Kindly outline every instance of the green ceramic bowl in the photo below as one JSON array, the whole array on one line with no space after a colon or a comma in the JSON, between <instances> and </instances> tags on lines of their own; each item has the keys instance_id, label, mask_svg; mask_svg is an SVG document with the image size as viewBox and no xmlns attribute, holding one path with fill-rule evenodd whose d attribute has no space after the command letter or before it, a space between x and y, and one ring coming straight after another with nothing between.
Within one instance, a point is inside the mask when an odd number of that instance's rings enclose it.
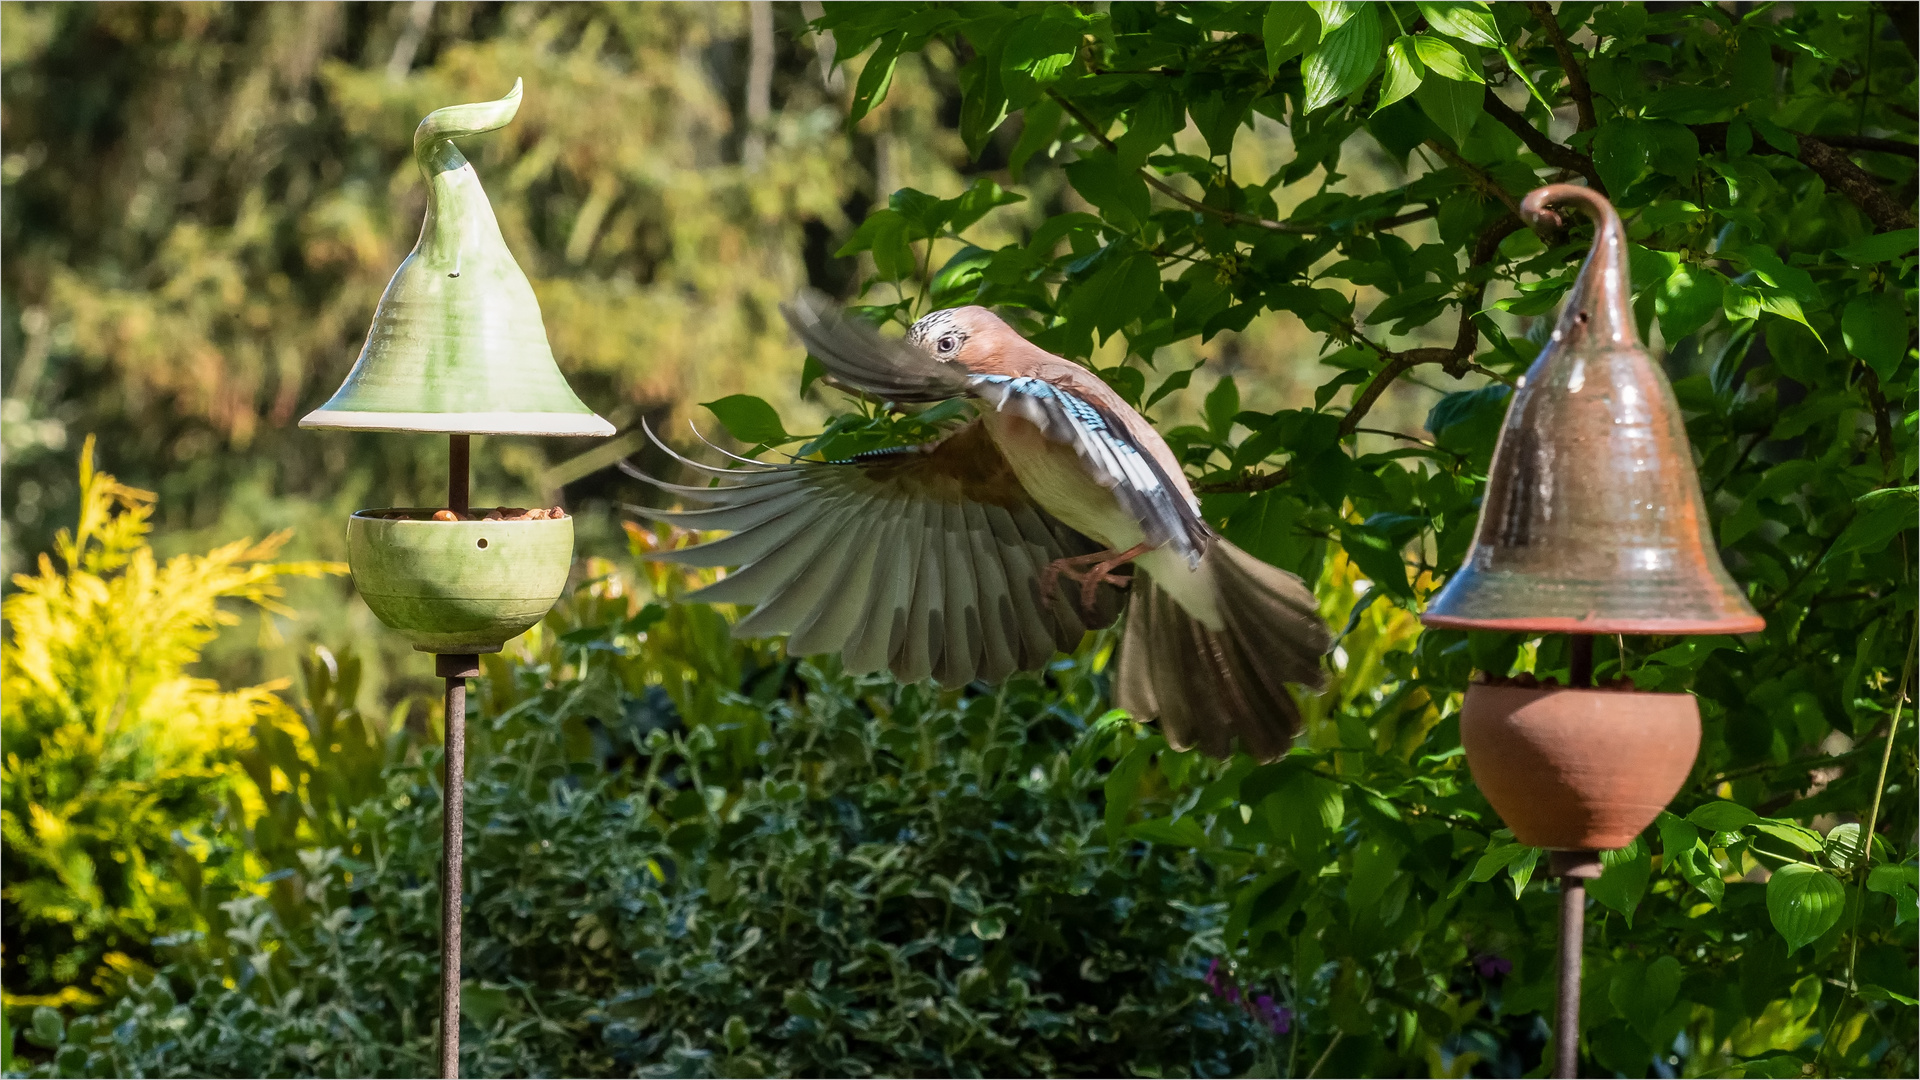
<instances>
[{"instance_id":1,"label":"green ceramic bowl","mask_svg":"<svg viewBox=\"0 0 1920 1080\"><path fill-rule=\"evenodd\" d=\"M431 509L362 510L349 518L348 557L355 587L376 616L423 652L461 654L498 652L508 640L534 626L552 607L565 588L573 556L573 519L510 521L433 521Z\"/></svg>"}]
</instances>

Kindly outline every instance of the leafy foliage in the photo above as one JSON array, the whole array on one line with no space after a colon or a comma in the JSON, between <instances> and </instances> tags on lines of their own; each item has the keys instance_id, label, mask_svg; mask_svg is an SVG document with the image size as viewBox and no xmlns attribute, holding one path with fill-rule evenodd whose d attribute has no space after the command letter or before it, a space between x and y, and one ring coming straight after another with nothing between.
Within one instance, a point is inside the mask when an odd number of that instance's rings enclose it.
<instances>
[{"instance_id":1,"label":"leafy foliage","mask_svg":"<svg viewBox=\"0 0 1920 1080\"><path fill-rule=\"evenodd\" d=\"M641 603L611 574L573 598L511 658L490 658L470 732L463 1070L480 1074L772 1075L1241 1073L1281 1053L1271 1025L1213 998L1204 979L1227 915L1209 867L1180 848L1106 843L1097 748L1125 719L1103 716L1099 650L999 687L950 692L858 678L733 641L711 608ZM27 1040L52 1052L35 1068L43 1075L419 1075L433 1070L440 809L438 753L393 756L340 831L276 864L274 892L231 900L223 953L211 938L179 947L177 967L137 984L105 1013L65 1022L50 1009L34 1015ZM722 701L645 678L671 668L708 672L734 669ZM731 753L743 715L757 722L749 765Z\"/></svg>"},{"instance_id":2,"label":"leafy foliage","mask_svg":"<svg viewBox=\"0 0 1920 1080\"><path fill-rule=\"evenodd\" d=\"M1465 555L1509 385L1526 369L1587 245L1584 231L1524 228L1516 200L1548 180L1579 179L1609 194L1631 230L1635 312L1675 384L1725 560L1770 624L1762 635L1601 641L1597 676L1700 697L1707 738L1673 813L1608 863L1588 965L1582 1053L1601 1067L1639 1076L1659 1057L1689 1071L1796 1068L1897 1074L1915 1061L1909 1016L1884 1006L1915 994L1910 910L1888 908L1912 864L1912 726L1894 729L1913 650L1914 224L1913 42L1868 6L1654 10L1630 4L1208 4L1204 5L831 5L824 19L847 62L874 45L869 67L939 43L962 57L960 133L980 155L1019 117L1013 164L1054 159L1084 205L1067 204L1020 243L992 247L933 221L909 233L902 208L951 201L902 190L853 237L893 299L866 311L904 323L931 305L994 304L1049 350L1077 358L1125 356L1098 372L1130 402L1149 408L1192 378L1159 358L1276 312L1323 336L1326 375L1311 408L1244 411L1230 379L1208 394L1201 423L1163 428L1225 536L1326 588L1328 615L1345 626L1335 689L1312 704L1306 746L1274 766L1214 768L1171 754L1150 734L1116 744L1107 802L1110 829L1199 851L1237 883L1227 941L1248 978L1273 978L1336 1075L1490 1067L1528 1068L1512 1037L1551 1004L1551 895L1540 857L1500 831L1464 770L1453 711L1471 671L1566 676L1564 640L1415 630L1409 617ZM1430 412L1424 434L1364 427L1381 395L1423 367L1464 382ZM1237 139L1267 123L1284 124L1294 155L1255 172L1233 155ZM1384 154L1402 181L1362 187L1359 165ZM1500 986L1467 976L1486 955L1501 959ZM1506 1038L1461 1018L1482 1002ZM1856 853L1866 828L1889 846Z\"/></svg>"},{"instance_id":3,"label":"leafy foliage","mask_svg":"<svg viewBox=\"0 0 1920 1080\"><path fill-rule=\"evenodd\" d=\"M1266 1071L1291 1075L1525 1074L1541 1061L1558 902L1540 856L1502 831L1464 769L1455 710L1472 671L1565 676L1564 642L1419 630L1414 613L1464 557L1509 385L1527 367L1587 245L1585 227L1534 233L1513 214L1519 196L1545 180L1580 180L1610 193L1632 232L1635 312L1675 384L1724 559L1770 625L1756 636L1599 641L1596 675L1700 698L1705 739L1682 794L1593 884L1580 1038L1585 1070L1630 1075L1908 1075L1916 1060L1914 725L1899 709L1911 686L1915 472L1913 45L1895 19L1867 4L1694 7L1424 3L828 6L853 129L940 143L950 132L888 111L948 91L953 134L975 163L945 162L868 207L846 243L870 317L904 322L933 305L988 303L1155 415L1226 536L1315 583L1342 641L1298 752L1272 765L1203 762L1100 710L1100 648L1038 680L948 697L848 679L765 644L728 645L723 614L670 602L647 607L606 574L518 657L490 664L473 750L474 866L470 1068L494 1071ZM260 745L298 783L347 795L277 803L271 890L234 897L182 951L176 976L72 1024L40 1012L28 1031L67 1072L424 1071L433 970L433 760L364 726L385 778L370 798L364 766L321 743ZM960 410L896 414L871 401L846 405L812 437L780 392L763 408L725 384L697 394L741 441L830 457L928 437ZM1243 344L1276 323L1318 338L1317 383L1278 408ZM502 57L551 64L600 17L527 9L553 35L447 49L434 72L478 72ZM1421 377L1451 380L1420 432L1390 419L1396 390ZM421 112L364 71L336 70L343 99ZM559 183L527 215L556 240L578 193ZM739 276L718 261L671 264L708 293ZM581 44L590 90L626 72Z\"/></svg>"},{"instance_id":4,"label":"leafy foliage","mask_svg":"<svg viewBox=\"0 0 1920 1080\"><path fill-rule=\"evenodd\" d=\"M218 604L227 598L273 608L284 577L345 572L338 564L269 562L288 538L285 533L158 562L147 540L154 497L95 469L90 438L80 460L81 513L77 525L55 538L60 567L42 554L38 574L17 576L3 608L8 635L0 649L0 727L8 752L0 771L3 799L7 1002L89 1003L151 969L152 939L192 928L207 874L244 881L248 866L212 853L206 833L222 813L235 772L232 756L253 726L269 730L291 716L272 683L229 691L187 672L206 643L237 618Z\"/></svg>"}]
</instances>

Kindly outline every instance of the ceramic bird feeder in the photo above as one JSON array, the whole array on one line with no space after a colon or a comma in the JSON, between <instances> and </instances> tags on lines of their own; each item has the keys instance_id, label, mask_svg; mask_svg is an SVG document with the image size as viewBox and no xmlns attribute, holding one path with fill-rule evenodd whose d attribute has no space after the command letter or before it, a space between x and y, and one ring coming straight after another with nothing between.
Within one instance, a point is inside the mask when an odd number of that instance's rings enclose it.
<instances>
[{"instance_id":1,"label":"ceramic bird feeder","mask_svg":"<svg viewBox=\"0 0 1920 1080\"><path fill-rule=\"evenodd\" d=\"M1562 977L1557 1076L1577 1075L1579 975L1586 880L1600 876L1599 850L1626 847L1657 817L1690 773L1701 740L1698 710L1693 696L1591 686L1593 634L1733 634L1757 631L1765 626L1718 558L1681 414L1668 382L1640 341L1631 307L1626 238L1620 218L1608 201L1587 187L1551 184L1527 195L1520 211L1532 223L1562 224L1552 206L1576 203L1596 221L1596 239L1550 339L1515 391L1496 448L1474 540L1465 562L1421 616L1428 627L1570 635L1570 686L1476 683L1468 689L1461 716L1462 740L1474 779L1522 844L1552 849L1552 872L1562 878Z\"/></svg>"},{"instance_id":2,"label":"ceramic bird feeder","mask_svg":"<svg viewBox=\"0 0 1920 1080\"><path fill-rule=\"evenodd\" d=\"M414 135L414 155L427 180L428 206L420 238L385 290L358 360L335 395L300 421L301 427L447 434L451 442L447 507L366 509L348 519L349 564L356 587L376 616L422 651L437 654L436 674L446 680L445 827L442 887L443 946L441 1048L443 1075L458 1077L461 833L466 678L478 675L478 654L493 652L543 618L564 591L573 555L573 521L562 509L472 508L469 504L469 452L471 435L607 436L615 430L576 397L553 359L532 287L508 250L476 172L451 140L497 129L512 121L522 100L520 83L504 99L441 108L425 117Z\"/></svg>"}]
</instances>

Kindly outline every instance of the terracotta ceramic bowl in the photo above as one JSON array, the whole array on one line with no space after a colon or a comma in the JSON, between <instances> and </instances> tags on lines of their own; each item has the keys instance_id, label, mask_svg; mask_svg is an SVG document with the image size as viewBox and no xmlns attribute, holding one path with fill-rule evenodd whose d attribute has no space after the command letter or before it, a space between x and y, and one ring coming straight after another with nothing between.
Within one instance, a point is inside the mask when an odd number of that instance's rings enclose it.
<instances>
[{"instance_id":1,"label":"terracotta ceramic bowl","mask_svg":"<svg viewBox=\"0 0 1920 1080\"><path fill-rule=\"evenodd\" d=\"M1612 689L1533 688L1477 683L1468 689L1461 718L1461 738L1474 779L1521 844L1558 850L1599 850L1625 847L1659 815L1684 783L1696 758L1701 735L1697 703L1690 694L1649 693Z\"/></svg>"},{"instance_id":2,"label":"terracotta ceramic bowl","mask_svg":"<svg viewBox=\"0 0 1920 1080\"><path fill-rule=\"evenodd\" d=\"M573 556L573 518L553 520L487 521L433 521L431 509L386 509L358 511L348 522L349 563L356 589L383 623L405 636L418 650L436 653L491 653L537 623L550 610L565 588Z\"/></svg>"}]
</instances>

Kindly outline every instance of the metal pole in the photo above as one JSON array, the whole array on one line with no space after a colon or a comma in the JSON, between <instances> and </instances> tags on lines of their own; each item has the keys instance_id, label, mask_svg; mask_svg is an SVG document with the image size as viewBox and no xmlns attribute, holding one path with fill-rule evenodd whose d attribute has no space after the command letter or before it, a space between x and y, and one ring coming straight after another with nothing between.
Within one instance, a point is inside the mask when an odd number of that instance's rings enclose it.
<instances>
[{"instance_id":1,"label":"metal pole","mask_svg":"<svg viewBox=\"0 0 1920 1080\"><path fill-rule=\"evenodd\" d=\"M463 516L468 512L470 504L470 436L466 434L455 434L450 436L449 489L449 509Z\"/></svg>"},{"instance_id":2,"label":"metal pole","mask_svg":"<svg viewBox=\"0 0 1920 1080\"><path fill-rule=\"evenodd\" d=\"M441 929L442 951L441 1006L441 1073L448 1080L459 1078L462 884L463 880L464 758L466 700L466 679L478 675L478 656L471 654L443 654L436 657L436 674L445 679L445 736L443 790L443 858L441 868Z\"/></svg>"},{"instance_id":3,"label":"metal pole","mask_svg":"<svg viewBox=\"0 0 1920 1080\"><path fill-rule=\"evenodd\" d=\"M1560 972L1555 1034L1556 1062L1554 1077L1569 1080L1578 1077L1580 1026L1579 1022L1586 891L1585 882L1600 876L1602 868L1597 851L1550 851L1550 872L1561 881Z\"/></svg>"},{"instance_id":4,"label":"metal pole","mask_svg":"<svg viewBox=\"0 0 1920 1080\"><path fill-rule=\"evenodd\" d=\"M1584 940L1585 882L1600 876L1602 867L1596 850L1550 851L1549 872L1560 879L1561 889L1559 984L1555 1031L1555 1077L1573 1080L1579 1076L1580 1004ZM1593 658L1593 636L1576 634L1570 636L1569 687L1587 687L1592 684Z\"/></svg>"},{"instance_id":5,"label":"metal pole","mask_svg":"<svg viewBox=\"0 0 1920 1080\"><path fill-rule=\"evenodd\" d=\"M441 654L436 656L436 674L445 680L443 778L443 857L441 867L441 970L440 1057L442 1076L448 1080L458 1080L461 1015L461 926L463 891L464 761L466 705L466 679L479 675L477 654ZM464 518L470 505L470 435L450 435L448 508Z\"/></svg>"}]
</instances>

